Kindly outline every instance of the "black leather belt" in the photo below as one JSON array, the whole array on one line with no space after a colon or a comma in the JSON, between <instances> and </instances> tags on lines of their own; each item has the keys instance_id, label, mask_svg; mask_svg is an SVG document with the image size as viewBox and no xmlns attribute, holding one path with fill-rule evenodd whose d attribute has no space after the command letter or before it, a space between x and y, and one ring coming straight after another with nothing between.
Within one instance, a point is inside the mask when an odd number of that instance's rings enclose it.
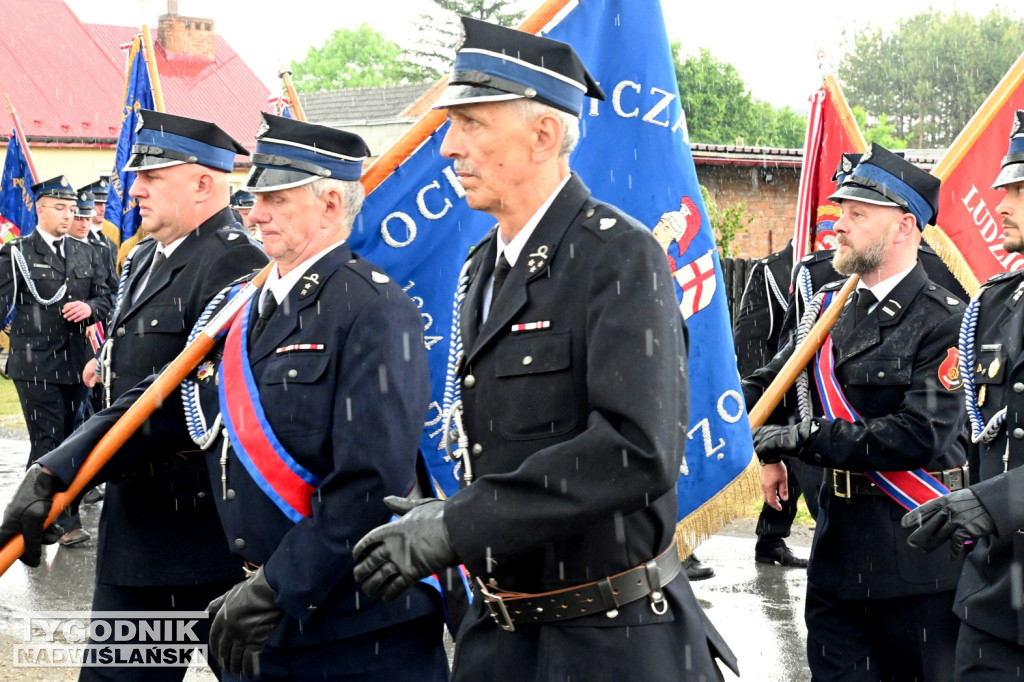
<instances>
[{"instance_id":1,"label":"black leather belt","mask_svg":"<svg viewBox=\"0 0 1024 682\"><path fill-rule=\"evenodd\" d=\"M886 496L886 492L880 488L864 473L835 469L826 469L826 483L833 494L840 498L848 498L854 495L863 495ZM967 466L965 466L938 472L928 472L951 491L965 488L967 478Z\"/></svg>"},{"instance_id":2,"label":"black leather belt","mask_svg":"<svg viewBox=\"0 0 1024 682\"><path fill-rule=\"evenodd\" d=\"M566 620L604 611L609 618L616 618L620 606L648 597L653 612L661 616L668 610L662 588L676 578L680 571L681 563L674 543L659 556L643 564L618 574L597 581L563 589L537 594L510 592L487 586L478 576L477 581L485 603L496 623L505 631L514 631L517 624L530 624Z\"/></svg>"}]
</instances>

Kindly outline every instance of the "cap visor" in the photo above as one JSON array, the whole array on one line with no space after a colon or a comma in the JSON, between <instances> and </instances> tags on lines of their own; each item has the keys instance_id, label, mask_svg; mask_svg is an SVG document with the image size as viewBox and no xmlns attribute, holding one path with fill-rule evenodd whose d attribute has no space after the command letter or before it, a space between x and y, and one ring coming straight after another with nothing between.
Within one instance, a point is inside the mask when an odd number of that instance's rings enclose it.
<instances>
[{"instance_id":1,"label":"cap visor","mask_svg":"<svg viewBox=\"0 0 1024 682\"><path fill-rule=\"evenodd\" d=\"M887 198L883 195L871 189L861 186L848 184L841 187L834 193L827 198L831 201L854 200L875 205L882 206L899 207L899 204Z\"/></svg>"},{"instance_id":2,"label":"cap visor","mask_svg":"<svg viewBox=\"0 0 1024 682\"><path fill-rule=\"evenodd\" d=\"M1019 182L1024 182L1024 163L1012 163L1003 167L992 185L992 189L997 189L1006 185L1013 184Z\"/></svg>"},{"instance_id":3,"label":"cap visor","mask_svg":"<svg viewBox=\"0 0 1024 682\"><path fill-rule=\"evenodd\" d=\"M450 85L445 91L437 102L433 105L431 109L442 109L465 104L513 100L524 98L520 95L493 88L469 85Z\"/></svg>"},{"instance_id":4,"label":"cap visor","mask_svg":"<svg viewBox=\"0 0 1024 682\"><path fill-rule=\"evenodd\" d=\"M293 170L284 170L277 168L254 166L249 173L243 188L250 192L267 192L287 189L304 185L312 182L322 177Z\"/></svg>"},{"instance_id":5,"label":"cap visor","mask_svg":"<svg viewBox=\"0 0 1024 682\"><path fill-rule=\"evenodd\" d=\"M168 158L140 154L136 154L131 156L128 162L122 170L127 171L136 172L144 170L153 170L178 165L183 165L185 161L166 159Z\"/></svg>"}]
</instances>

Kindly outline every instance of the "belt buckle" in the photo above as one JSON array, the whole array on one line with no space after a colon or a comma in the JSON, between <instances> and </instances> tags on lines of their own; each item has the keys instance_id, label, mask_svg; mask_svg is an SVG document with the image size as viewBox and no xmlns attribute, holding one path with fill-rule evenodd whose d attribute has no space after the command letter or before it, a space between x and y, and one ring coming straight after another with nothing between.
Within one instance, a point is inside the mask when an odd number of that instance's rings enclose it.
<instances>
[{"instance_id":1,"label":"belt buckle","mask_svg":"<svg viewBox=\"0 0 1024 682\"><path fill-rule=\"evenodd\" d=\"M851 486L850 471L833 469L832 474L833 481L832 482L834 494L837 498L848 499L851 497ZM844 492L840 492L840 481L846 482ZM845 476L839 477L840 472Z\"/></svg>"},{"instance_id":2,"label":"belt buckle","mask_svg":"<svg viewBox=\"0 0 1024 682\"><path fill-rule=\"evenodd\" d=\"M502 597L489 591L483 581L478 577L476 577L482 595L490 613L496 624L504 630L510 632L515 631L515 626L512 620Z\"/></svg>"}]
</instances>

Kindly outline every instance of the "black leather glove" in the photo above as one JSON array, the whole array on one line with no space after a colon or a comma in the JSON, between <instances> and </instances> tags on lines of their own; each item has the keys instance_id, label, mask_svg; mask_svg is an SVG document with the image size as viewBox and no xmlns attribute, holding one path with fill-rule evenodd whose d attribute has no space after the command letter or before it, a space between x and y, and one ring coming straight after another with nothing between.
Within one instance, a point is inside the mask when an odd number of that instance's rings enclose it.
<instances>
[{"instance_id":1,"label":"black leather glove","mask_svg":"<svg viewBox=\"0 0 1024 682\"><path fill-rule=\"evenodd\" d=\"M820 427L817 421L813 419L807 419L792 425L765 425L753 430L753 443L755 452L762 463L766 464L779 462L784 457L792 457L803 458L807 453L807 447L817 433Z\"/></svg>"},{"instance_id":2,"label":"black leather glove","mask_svg":"<svg viewBox=\"0 0 1024 682\"><path fill-rule=\"evenodd\" d=\"M950 544L950 559L955 560L967 551L979 538L996 533L995 523L980 500L970 488L964 488L932 500L907 513L900 522L904 528L918 528L908 537L908 542L911 546L930 552L948 540Z\"/></svg>"},{"instance_id":3,"label":"black leather glove","mask_svg":"<svg viewBox=\"0 0 1024 682\"><path fill-rule=\"evenodd\" d=\"M5 511L0 529L0 546L4 546L12 539L20 534L24 537L25 549L19 560L33 568L40 566L42 544L52 544L60 535L55 531L44 538L44 523L51 510L54 494L65 489L65 485L53 475L46 473L40 465L36 464L29 468Z\"/></svg>"},{"instance_id":4,"label":"black leather glove","mask_svg":"<svg viewBox=\"0 0 1024 682\"><path fill-rule=\"evenodd\" d=\"M208 605L207 610L213 619L209 639L209 651L223 667L232 673L252 678L259 674L258 658L278 621L284 616L283 611L275 605L273 590L266 580L262 566L249 579L236 585Z\"/></svg>"},{"instance_id":5,"label":"black leather glove","mask_svg":"<svg viewBox=\"0 0 1024 682\"><path fill-rule=\"evenodd\" d=\"M402 517L396 521L376 528L361 539L354 548L353 555L356 561L353 574L365 593L371 597L381 591L383 601L392 601L422 578L459 563L447 535L443 521L444 501L430 498L416 500L388 495L383 501L394 513Z\"/></svg>"}]
</instances>

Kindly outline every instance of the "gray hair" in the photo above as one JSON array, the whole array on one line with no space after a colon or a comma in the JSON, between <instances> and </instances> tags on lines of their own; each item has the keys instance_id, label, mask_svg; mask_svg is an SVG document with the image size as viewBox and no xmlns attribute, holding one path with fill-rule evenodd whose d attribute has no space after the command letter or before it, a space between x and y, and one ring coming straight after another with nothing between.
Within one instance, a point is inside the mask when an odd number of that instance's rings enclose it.
<instances>
[{"instance_id":1,"label":"gray hair","mask_svg":"<svg viewBox=\"0 0 1024 682\"><path fill-rule=\"evenodd\" d=\"M580 132L579 118L572 114L550 106L539 101L525 98L514 99L508 102L524 121L531 121L545 114L554 116L560 122L563 132L563 140L559 154L559 158L568 157L575 148L579 140Z\"/></svg>"},{"instance_id":2,"label":"gray hair","mask_svg":"<svg viewBox=\"0 0 1024 682\"><path fill-rule=\"evenodd\" d=\"M312 196L319 199L327 192L333 189L339 192L342 197L346 231L351 230L353 224L361 209L366 194L360 181L345 181L332 178L320 178L304 186Z\"/></svg>"}]
</instances>

